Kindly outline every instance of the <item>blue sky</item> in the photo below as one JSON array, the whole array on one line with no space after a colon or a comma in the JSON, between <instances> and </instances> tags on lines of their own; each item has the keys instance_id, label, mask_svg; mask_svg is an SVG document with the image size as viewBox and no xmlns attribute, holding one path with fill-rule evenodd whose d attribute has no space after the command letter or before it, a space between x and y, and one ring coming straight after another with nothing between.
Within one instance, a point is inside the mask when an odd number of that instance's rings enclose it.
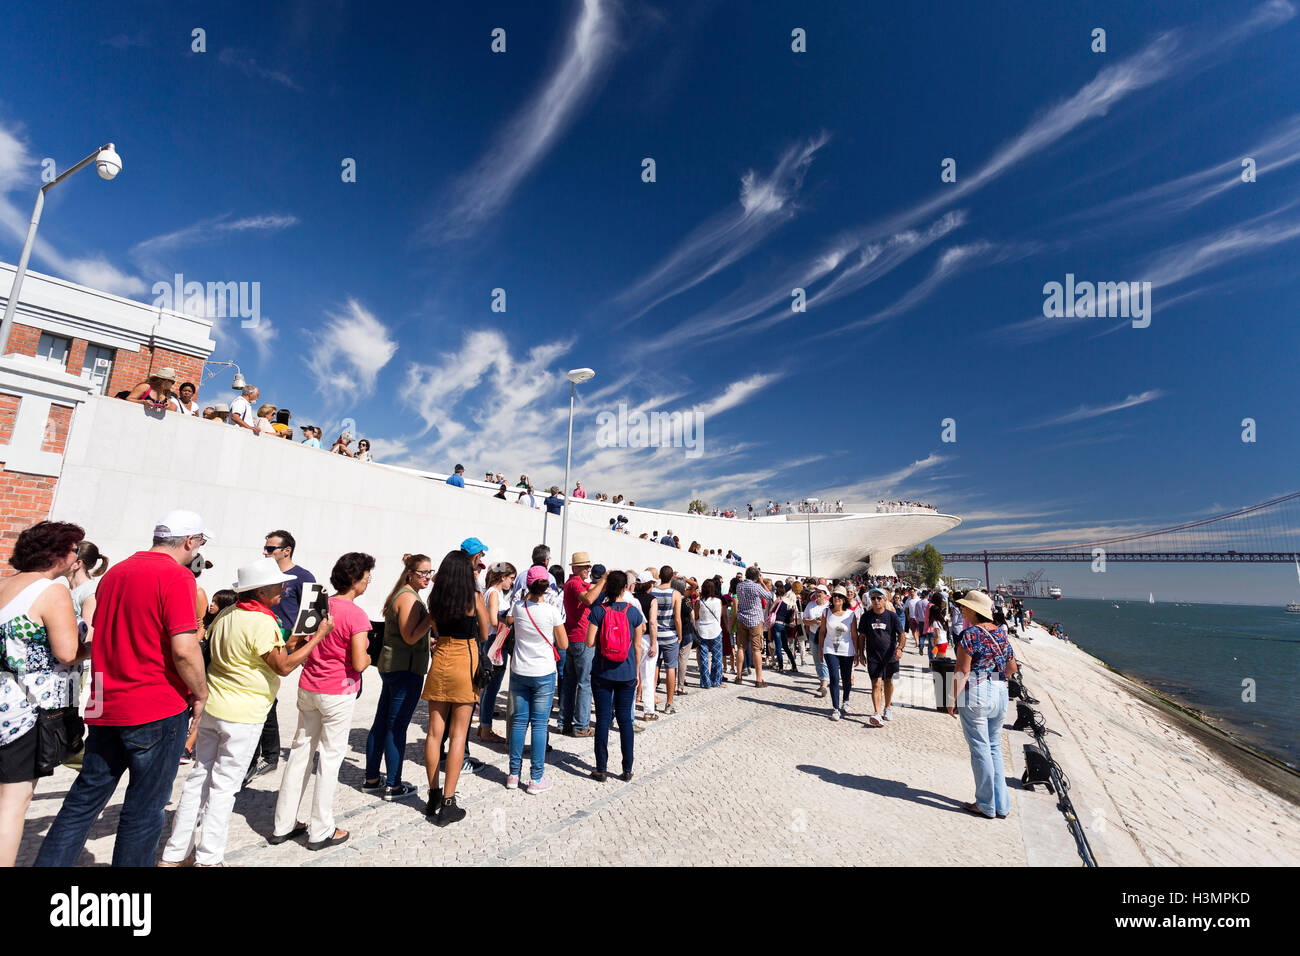
<instances>
[{"instance_id":1,"label":"blue sky","mask_svg":"<svg viewBox=\"0 0 1300 956\"><path fill-rule=\"evenodd\" d=\"M967 522L937 543L950 548L1059 544L1169 523L1293 491L1300 429L1295 421L1300 175L1300 19L1295 2L1082 4L1047 12L1040 3L863 5L570 3L422 5L380 16L365 4L307 0L257 10L182 3L49 4L11 9L0 71L0 236L15 259L45 156L65 167L105 141L115 141L126 168L110 186L85 173L51 193L32 267L147 301L160 279L259 282L262 320L254 330L218 319L214 359L235 359L268 400L335 431L349 418L385 461L439 470L526 472L543 485L562 478L568 367L593 366L598 378L579 389L574 470L586 487L675 508L696 496L718 506L813 495L867 505L882 497L927 500ZM1044 319L1044 284L1078 280L1152 282L1151 326L1139 329L1122 319ZM597 416L623 402L634 410L701 412L705 452L598 447ZM1230 571L1238 587L1265 600L1300 596L1290 568ZM1169 569L1171 584L1220 579L1221 569ZM1119 591L1061 569L1074 593ZM229 396L224 375L205 385L201 400ZM1242 158L1256 160L1257 182L1241 183ZM940 182L944 158L956 159L957 182ZM1257 442L1240 440L1245 417L1257 420ZM1106 53L1091 51L1093 28L1106 29ZM791 51L793 29L806 30L807 53ZM791 310L793 288L806 289L806 312ZM495 27L506 30L506 52L490 50ZM356 182L341 181L343 159L356 160ZM956 442L941 441L943 419L956 420ZM193 29L205 30L206 52L191 52ZM656 182L642 182L644 158L656 160ZM506 312L491 311L496 288L506 290Z\"/></svg>"}]
</instances>

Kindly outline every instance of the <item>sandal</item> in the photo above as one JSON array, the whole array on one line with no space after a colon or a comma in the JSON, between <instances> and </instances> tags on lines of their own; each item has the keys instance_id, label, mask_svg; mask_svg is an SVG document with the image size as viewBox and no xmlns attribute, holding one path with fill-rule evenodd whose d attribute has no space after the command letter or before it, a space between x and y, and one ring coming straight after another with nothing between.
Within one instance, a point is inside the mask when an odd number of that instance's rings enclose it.
<instances>
[{"instance_id":1,"label":"sandal","mask_svg":"<svg viewBox=\"0 0 1300 956\"><path fill-rule=\"evenodd\" d=\"M654 712L643 712L641 716L641 720L646 721L655 721L660 719L658 714Z\"/></svg>"},{"instance_id":2,"label":"sandal","mask_svg":"<svg viewBox=\"0 0 1300 956\"><path fill-rule=\"evenodd\" d=\"M755 685L758 688L764 688L768 686L767 681L757 681Z\"/></svg>"},{"instance_id":3,"label":"sandal","mask_svg":"<svg viewBox=\"0 0 1300 956\"><path fill-rule=\"evenodd\" d=\"M283 843L294 837L301 835L307 832L309 826L305 823L297 823L293 829L288 834L278 835L274 834L266 839L270 845L278 845Z\"/></svg>"},{"instance_id":4,"label":"sandal","mask_svg":"<svg viewBox=\"0 0 1300 956\"><path fill-rule=\"evenodd\" d=\"M334 835L324 840L315 842L308 842L306 845L309 850L319 850L341 844L347 841L350 835L348 831L336 828Z\"/></svg>"}]
</instances>

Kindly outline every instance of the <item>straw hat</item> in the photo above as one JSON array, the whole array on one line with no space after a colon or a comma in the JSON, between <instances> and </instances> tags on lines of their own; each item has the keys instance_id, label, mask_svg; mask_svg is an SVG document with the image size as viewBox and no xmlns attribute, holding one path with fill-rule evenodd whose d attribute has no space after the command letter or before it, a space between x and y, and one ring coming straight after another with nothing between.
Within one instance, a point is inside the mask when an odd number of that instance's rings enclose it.
<instances>
[{"instance_id":1,"label":"straw hat","mask_svg":"<svg viewBox=\"0 0 1300 956\"><path fill-rule=\"evenodd\" d=\"M165 367L151 373L149 377L157 379L161 381L170 381L175 382L177 377L175 369L169 367Z\"/></svg>"},{"instance_id":2,"label":"straw hat","mask_svg":"<svg viewBox=\"0 0 1300 956\"><path fill-rule=\"evenodd\" d=\"M588 552L582 551L572 553L571 566L590 566L592 563Z\"/></svg>"},{"instance_id":3,"label":"straw hat","mask_svg":"<svg viewBox=\"0 0 1300 956\"><path fill-rule=\"evenodd\" d=\"M283 573L280 569L275 559L266 557L240 568L234 590L241 593L272 585L296 580L294 576Z\"/></svg>"},{"instance_id":4,"label":"straw hat","mask_svg":"<svg viewBox=\"0 0 1300 956\"><path fill-rule=\"evenodd\" d=\"M844 599L847 604L848 599L848 595L843 586L838 586L830 593L834 596L839 596Z\"/></svg>"},{"instance_id":5,"label":"straw hat","mask_svg":"<svg viewBox=\"0 0 1300 956\"><path fill-rule=\"evenodd\" d=\"M994 613L993 605L989 595L977 590L972 590L965 593L963 598L957 601L958 605L969 608L987 620L992 621Z\"/></svg>"}]
</instances>

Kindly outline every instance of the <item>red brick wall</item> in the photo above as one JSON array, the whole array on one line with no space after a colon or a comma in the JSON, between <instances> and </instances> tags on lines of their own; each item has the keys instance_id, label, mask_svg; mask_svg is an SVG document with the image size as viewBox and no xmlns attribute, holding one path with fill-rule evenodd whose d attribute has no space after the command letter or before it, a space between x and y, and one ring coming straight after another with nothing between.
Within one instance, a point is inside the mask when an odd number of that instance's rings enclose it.
<instances>
[{"instance_id":1,"label":"red brick wall","mask_svg":"<svg viewBox=\"0 0 1300 956\"><path fill-rule=\"evenodd\" d=\"M111 396L122 390L131 388L145 380L153 370L170 366L177 371L177 386L186 381L200 385L203 359L159 347L144 346L138 353L123 348L115 350L114 365L107 394ZM34 357L38 347L41 330L14 322L7 350ZM87 346L87 340L73 338L71 343L66 371L79 376L83 367Z\"/></svg>"},{"instance_id":2,"label":"red brick wall","mask_svg":"<svg viewBox=\"0 0 1300 956\"><path fill-rule=\"evenodd\" d=\"M7 471L0 465L0 546L0 562L7 563L17 536L24 529L49 516L55 489L58 479L54 477L30 475ZM64 451L72 409L67 407L51 406L45 429L45 440L42 445L42 451L60 453ZM7 444L19 400L17 396L0 394L0 440Z\"/></svg>"},{"instance_id":3,"label":"red brick wall","mask_svg":"<svg viewBox=\"0 0 1300 956\"><path fill-rule=\"evenodd\" d=\"M16 320L11 329L10 337L6 347L6 351L30 356L36 356L41 330L20 324Z\"/></svg>"},{"instance_id":4,"label":"red brick wall","mask_svg":"<svg viewBox=\"0 0 1300 956\"><path fill-rule=\"evenodd\" d=\"M88 343L84 340L75 338L71 340L68 360L65 370L71 374L79 376L85 363L85 356Z\"/></svg>"},{"instance_id":5,"label":"red brick wall","mask_svg":"<svg viewBox=\"0 0 1300 956\"><path fill-rule=\"evenodd\" d=\"M0 394L0 444L8 444L13 428L20 399L17 395L7 394Z\"/></svg>"}]
</instances>

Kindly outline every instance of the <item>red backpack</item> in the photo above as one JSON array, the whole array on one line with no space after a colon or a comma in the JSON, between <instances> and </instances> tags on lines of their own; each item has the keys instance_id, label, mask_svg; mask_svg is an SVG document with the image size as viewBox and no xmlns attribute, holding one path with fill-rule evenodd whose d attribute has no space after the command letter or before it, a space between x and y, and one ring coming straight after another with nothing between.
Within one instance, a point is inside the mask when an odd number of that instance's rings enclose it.
<instances>
[{"instance_id":1,"label":"red backpack","mask_svg":"<svg viewBox=\"0 0 1300 956\"><path fill-rule=\"evenodd\" d=\"M607 660L614 663L622 663L627 659L631 646L631 629L625 609L617 609L611 605L606 606L599 635L599 644L601 655Z\"/></svg>"}]
</instances>

